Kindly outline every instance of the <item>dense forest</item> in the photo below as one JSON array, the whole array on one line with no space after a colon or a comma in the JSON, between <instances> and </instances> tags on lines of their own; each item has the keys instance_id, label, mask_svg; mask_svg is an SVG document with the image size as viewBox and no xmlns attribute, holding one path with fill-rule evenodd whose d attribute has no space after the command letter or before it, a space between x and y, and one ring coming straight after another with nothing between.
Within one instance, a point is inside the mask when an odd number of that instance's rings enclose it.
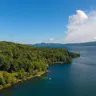
<instances>
[{"instance_id":1,"label":"dense forest","mask_svg":"<svg viewBox=\"0 0 96 96\"><path fill-rule=\"evenodd\" d=\"M75 53L71 52L64 48L39 48L32 46L25 45L21 44L17 44L12 42L7 42L4 41L0 42L0 88L6 87L6 83L8 86L8 84L12 84L18 82L18 80L24 79L28 77L29 76L34 76L41 72L47 72L48 66L56 63L70 64L72 62L72 58L74 58L80 56L80 54Z\"/></svg>"}]
</instances>

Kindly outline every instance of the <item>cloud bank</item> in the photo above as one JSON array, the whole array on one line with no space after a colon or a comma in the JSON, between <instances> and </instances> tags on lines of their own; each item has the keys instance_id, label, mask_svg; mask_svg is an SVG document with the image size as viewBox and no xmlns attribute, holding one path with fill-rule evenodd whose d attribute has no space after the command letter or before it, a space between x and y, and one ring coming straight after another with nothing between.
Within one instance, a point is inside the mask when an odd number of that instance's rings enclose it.
<instances>
[{"instance_id":1,"label":"cloud bank","mask_svg":"<svg viewBox=\"0 0 96 96\"><path fill-rule=\"evenodd\" d=\"M77 10L75 15L74 13L72 16L69 16L69 24L68 22L67 29L68 29L66 37L64 39L64 43L76 43L87 42L96 41L96 11L91 11L87 13L85 13L85 12L81 10Z\"/></svg>"}]
</instances>

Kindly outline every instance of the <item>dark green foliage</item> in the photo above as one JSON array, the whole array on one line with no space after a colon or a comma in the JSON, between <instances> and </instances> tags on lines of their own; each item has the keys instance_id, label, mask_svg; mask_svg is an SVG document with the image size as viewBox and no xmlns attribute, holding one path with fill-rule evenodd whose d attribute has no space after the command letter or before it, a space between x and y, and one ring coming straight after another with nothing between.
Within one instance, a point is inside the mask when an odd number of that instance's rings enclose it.
<instances>
[{"instance_id":1,"label":"dark green foliage","mask_svg":"<svg viewBox=\"0 0 96 96\"><path fill-rule=\"evenodd\" d=\"M0 77L0 85L4 85L2 86L6 85L6 82L4 77Z\"/></svg>"},{"instance_id":2,"label":"dark green foliage","mask_svg":"<svg viewBox=\"0 0 96 96\"><path fill-rule=\"evenodd\" d=\"M74 53L71 52L70 56L73 58L80 57L80 54Z\"/></svg>"},{"instance_id":3,"label":"dark green foliage","mask_svg":"<svg viewBox=\"0 0 96 96\"><path fill-rule=\"evenodd\" d=\"M20 44L18 44L10 42L0 42L0 70L2 71L6 71L11 73L14 72L19 72L19 76L21 73L28 72L30 74L41 71L46 71L49 64L50 65L55 63L59 63L62 62L68 64L66 63L70 63L72 62L72 58L74 58L78 56L79 56L79 54L70 52L67 49L63 48L38 48L31 46ZM23 78L23 76L18 77L21 78Z\"/></svg>"},{"instance_id":4,"label":"dark green foliage","mask_svg":"<svg viewBox=\"0 0 96 96\"><path fill-rule=\"evenodd\" d=\"M17 82L22 79L23 80L25 80L28 76L32 75L35 76L39 74L37 73L47 72L48 66L56 63L61 63L68 64L72 62L72 58L74 58L80 56L80 54L75 53L71 52L64 48L38 48L31 46L20 44L18 44L10 42L0 42L0 72L1 70L0 79L0 87L1 89L7 87L5 86L9 86L11 83L11 85Z\"/></svg>"},{"instance_id":5,"label":"dark green foliage","mask_svg":"<svg viewBox=\"0 0 96 96\"><path fill-rule=\"evenodd\" d=\"M3 78L4 78L6 83L10 83L9 82L8 80L9 76L8 72L3 72Z\"/></svg>"},{"instance_id":6,"label":"dark green foliage","mask_svg":"<svg viewBox=\"0 0 96 96\"><path fill-rule=\"evenodd\" d=\"M18 79L25 79L26 78L26 74L23 68L22 69L18 71Z\"/></svg>"},{"instance_id":7,"label":"dark green foliage","mask_svg":"<svg viewBox=\"0 0 96 96\"><path fill-rule=\"evenodd\" d=\"M3 72L3 75L2 75L6 83L6 84L10 84L8 83L12 84L16 83L16 78L11 74L7 72Z\"/></svg>"}]
</instances>

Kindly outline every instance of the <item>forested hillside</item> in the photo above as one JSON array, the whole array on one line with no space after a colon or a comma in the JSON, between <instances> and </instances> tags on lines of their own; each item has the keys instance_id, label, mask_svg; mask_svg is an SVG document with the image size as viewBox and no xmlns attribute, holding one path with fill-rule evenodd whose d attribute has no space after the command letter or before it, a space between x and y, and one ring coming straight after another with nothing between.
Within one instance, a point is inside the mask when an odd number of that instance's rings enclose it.
<instances>
[{"instance_id":1,"label":"forested hillside","mask_svg":"<svg viewBox=\"0 0 96 96\"><path fill-rule=\"evenodd\" d=\"M16 81L18 79L23 79L30 75L35 75L39 72L46 72L49 65L51 65L57 63L63 63L68 64L72 62L72 58L74 58L78 56L80 56L80 54L74 53L71 52L66 49L62 48L38 48L31 46L20 44L18 44L10 42L6 42L2 41L4 42L0 42L0 70L2 74L1 75L0 80L0 84L1 86L5 86L6 84L13 83L14 79ZM13 75L14 73L16 75ZM11 73L12 75L10 75Z\"/></svg>"}]
</instances>

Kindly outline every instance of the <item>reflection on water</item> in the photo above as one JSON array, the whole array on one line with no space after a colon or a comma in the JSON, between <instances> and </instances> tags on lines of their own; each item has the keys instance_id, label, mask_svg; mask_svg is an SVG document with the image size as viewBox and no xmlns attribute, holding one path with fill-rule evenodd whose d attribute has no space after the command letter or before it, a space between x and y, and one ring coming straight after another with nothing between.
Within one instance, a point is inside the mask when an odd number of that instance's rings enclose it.
<instances>
[{"instance_id":1,"label":"reflection on water","mask_svg":"<svg viewBox=\"0 0 96 96\"><path fill-rule=\"evenodd\" d=\"M26 81L22 83L17 84L7 89L5 89L0 92L0 96L55 96L53 95L58 96L96 96L96 74L95 76L96 70L96 47L94 46L89 46L91 47L86 46L80 47L81 46L77 47L71 47L72 52L73 51L80 52L81 56L82 57L74 59L72 64L58 65L52 66L48 69L50 70L45 76L31 79ZM51 78L50 80L48 79Z\"/></svg>"}]
</instances>

